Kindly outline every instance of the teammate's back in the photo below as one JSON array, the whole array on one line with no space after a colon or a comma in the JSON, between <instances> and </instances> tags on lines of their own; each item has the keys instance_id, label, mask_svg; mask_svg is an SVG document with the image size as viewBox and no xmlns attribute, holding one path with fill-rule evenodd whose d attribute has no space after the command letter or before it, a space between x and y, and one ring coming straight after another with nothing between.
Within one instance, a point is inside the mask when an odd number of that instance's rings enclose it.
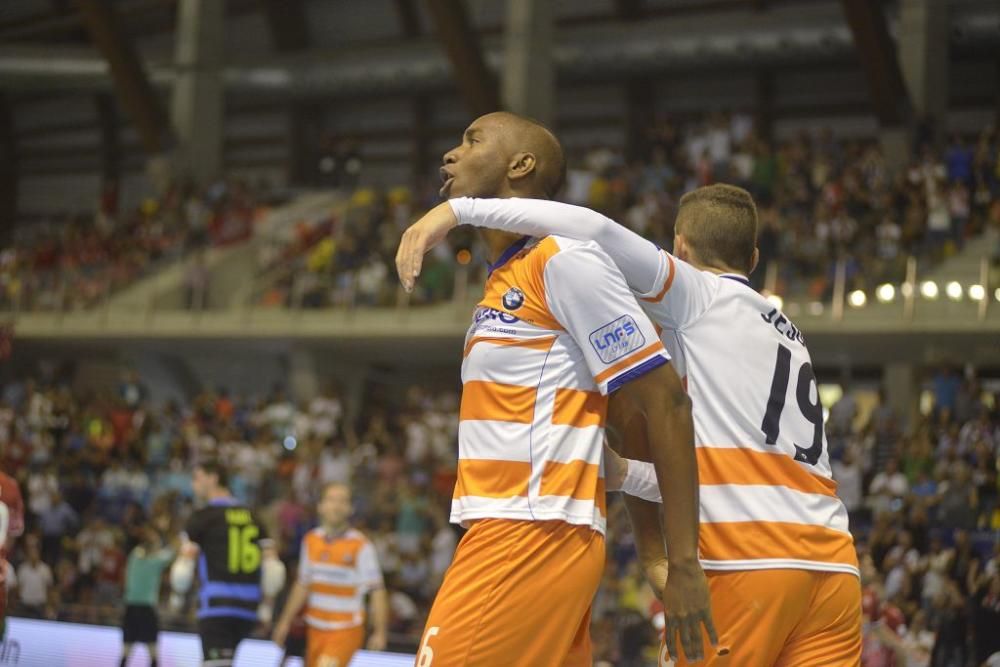
<instances>
[{"instance_id":1,"label":"teammate's back","mask_svg":"<svg viewBox=\"0 0 1000 667\"><path fill-rule=\"evenodd\" d=\"M786 567L858 574L857 561L844 504L837 497L828 456L818 389L804 335L780 310L751 288L743 275L704 272L663 253L667 272L674 272L673 283L661 299L644 304L654 320L674 326L663 335L692 398L701 487L701 556L706 568L734 570Z\"/></svg>"},{"instance_id":2,"label":"teammate's back","mask_svg":"<svg viewBox=\"0 0 1000 667\"><path fill-rule=\"evenodd\" d=\"M186 531L189 539L199 545L201 552L198 563L200 594L199 617L227 616L256 620L257 607L261 600L260 584L261 578L261 551L259 543L263 537L261 525L249 508L230 500L212 501L206 506L195 511L190 520Z\"/></svg>"}]
</instances>

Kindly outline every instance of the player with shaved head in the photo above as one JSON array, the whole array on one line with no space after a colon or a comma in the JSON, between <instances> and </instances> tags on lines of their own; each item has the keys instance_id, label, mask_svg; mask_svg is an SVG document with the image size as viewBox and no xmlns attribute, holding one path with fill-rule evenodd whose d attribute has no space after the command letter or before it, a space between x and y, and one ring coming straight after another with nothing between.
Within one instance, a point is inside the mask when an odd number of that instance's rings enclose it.
<instances>
[{"instance_id":1,"label":"player with shaved head","mask_svg":"<svg viewBox=\"0 0 1000 667\"><path fill-rule=\"evenodd\" d=\"M537 238L484 228L481 233L489 251L489 275L464 345L459 433L459 466L450 519L468 527L427 620L416 663L420 667L523 665L534 667L591 666L590 607L604 570L606 513L603 450L606 423L627 435L623 447L628 456L653 462L665 503L661 528L660 505L634 498L626 501L646 575L662 584L669 553L671 575L663 596L689 657L702 658L701 625L713 636L706 580L697 559L698 499L690 403L652 324L639 307L620 271L596 243L553 236ZM443 197L552 198L565 179L565 160L558 139L542 125L512 113L492 113L475 120L464 133L461 144L443 156Z\"/></svg>"}]
</instances>

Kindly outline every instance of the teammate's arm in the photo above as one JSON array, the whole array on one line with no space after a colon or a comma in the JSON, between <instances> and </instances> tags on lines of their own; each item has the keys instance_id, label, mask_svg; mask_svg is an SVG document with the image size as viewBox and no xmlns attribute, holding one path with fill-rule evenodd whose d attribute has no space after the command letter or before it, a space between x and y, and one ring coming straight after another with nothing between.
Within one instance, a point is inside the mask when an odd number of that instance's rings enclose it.
<instances>
[{"instance_id":1,"label":"teammate's arm","mask_svg":"<svg viewBox=\"0 0 1000 667\"><path fill-rule=\"evenodd\" d=\"M447 236L449 230L462 223L537 237L556 235L583 240L594 240L603 248L623 274L630 288L637 292L646 293L655 287L660 267L660 251L654 244L601 214L586 208L547 200L510 198L493 199L455 198L434 208L404 233L397 256L397 268L404 287L409 289L420 272L423 255Z\"/></svg>"},{"instance_id":2,"label":"teammate's arm","mask_svg":"<svg viewBox=\"0 0 1000 667\"><path fill-rule=\"evenodd\" d=\"M389 609L389 600L376 548L368 541L361 549L358 555L358 563L359 573L364 586L369 592L369 603L371 616L373 624L372 633L366 646L371 650L385 650L388 639Z\"/></svg>"},{"instance_id":3,"label":"teammate's arm","mask_svg":"<svg viewBox=\"0 0 1000 667\"><path fill-rule=\"evenodd\" d=\"M605 448L606 487L608 492L620 491L624 494L636 497L654 503L661 503L662 499L659 489L654 466L648 462L624 458L609 446Z\"/></svg>"},{"instance_id":4,"label":"teammate's arm","mask_svg":"<svg viewBox=\"0 0 1000 667\"><path fill-rule=\"evenodd\" d=\"M181 544L176 558L170 568L169 577L171 588L171 594L169 602L169 607L174 613L178 613L183 608L186 597L193 584L195 569L195 561L200 551L199 546L190 540L186 535L182 535Z\"/></svg>"},{"instance_id":5,"label":"teammate's arm","mask_svg":"<svg viewBox=\"0 0 1000 667\"><path fill-rule=\"evenodd\" d=\"M300 548L299 565L296 580L285 603L282 613L272 633L272 640L280 646L284 646L292 621L301 611L307 602L309 593L309 586L312 575L311 564L308 556L309 552L305 539L303 539Z\"/></svg>"},{"instance_id":6,"label":"teammate's arm","mask_svg":"<svg viewBox=\"0 0 1000 667\"><path fill-rule=\"evenodd\" d=\"M663 500L668 504L664 512L664 529L661 534L656 508L629 502L636 515L643 540L643 557L649 561L663 560L663 534L672 571L663 593L667 619L667 645L674 657L678 632L689 658L702 655L701 626L703 622L714 640L707 583L697 558L698 516L697 472L690 401L651 322L640 309L621 274L608 255L594 242L572 245L547 259L543 273L546 301L553 315L577 344L602 394L610 395L608 413L621 429L636 421L638 437L627 437L626 454L654 462Z\"/></svg>"},{"instance_id":7,"label":"teammate's arm","mask_svg":"<svg viewBox=\"0 0 1000 667\"><path fill-rule=\"evenodd\" d=\"M179 612L183 607L187 594L193 585L195 570L195 563L200 551L199 543L204 537L205 527L204 514L197 510L189 519L180 537L180 544L176 558L171 566L169 576L172 593L170 597L169 606L174 613Z\"/></svg>"},{"instance_id":8,"label":"teammate's arm","mask_svg":"<svg viewBox=\"0 0 1000 667\"><path fill-rule=\"evenodd\" d=\"M272 540L265 537L258 541L262 553L261 570L261 587L262 599L258 609L258 617L265 625L271 623L273 616L274 600L284 587L286 582L286 569Z\"/></svg>"},{"instance_id":9,"label":"teammate's arm","mask_svg":"<svg viewBox=\"0 0 1000 667\"><path fill-rule=\"evenodd\" d=\"M389 599L387 590L383 587L372 591L370 595L370 609L373 625L372 634L367 644L369 650L381 651L386 649L388 638L389 610Z\"/></svg>"},{"instance_id":10,"label":"teammate's arm","mask_svg":"<svg viewBox=\"0 0 1000 667\"><path fill-rule=\"evenodd\" d=\"M697 557L699 516L697 465L693 443L693 425L690 400L673 368L665 364L626 384L611 398L616 407L609 406L609 417L614 413L623 414L626 426L623 448L624 455L652 461L662 498L663 533L666 541L666 559L670 574L662 594L666 617L666 644L671 656L678 657L676 639L678 635L690 662L702 659L701 625L705 626L713 646L717 643L711 613L707 583ZM663 557L656 545L646 544L646 554L640 554L648 577L655 581L660 577ZM655 513L657 505L627 495L626 506L631 515L637 514L645 525Z\"/></svg>"},{"instance_id":11,"label":"teammate's arm","mask_svg":"<svg viewBox=\"0 0 1000 667\"><path fill-rule=\"evenodd\" d=\"M634 497L626 496L624 502L632 529L641 567L657 596L662 596L665 587L667 572L667 559L658 505ZM645 424L639 415L634 411L627 392L623 389L612 396L608 403L607 426L608 439L621 449L628 450L646 442ZM627 460L619 456L609 444L605 450L605 470L607 490L617 490L625 473L619 469L627 465Z\"/></svg>"},{"instance_id":12,"label":"teammate's arm","mask_svg":"<svg viewBox=\"0 0 1000 667\"><path fill-rule=\"evenodd\" d=\"M292 588L279 619L273 630L272 636L272 640L280 646L284 646L291 624L294 619L300 612L307 602L309 593L307 585L303 583L301 578L296 580Z\"/></svg>"}]
</instances>

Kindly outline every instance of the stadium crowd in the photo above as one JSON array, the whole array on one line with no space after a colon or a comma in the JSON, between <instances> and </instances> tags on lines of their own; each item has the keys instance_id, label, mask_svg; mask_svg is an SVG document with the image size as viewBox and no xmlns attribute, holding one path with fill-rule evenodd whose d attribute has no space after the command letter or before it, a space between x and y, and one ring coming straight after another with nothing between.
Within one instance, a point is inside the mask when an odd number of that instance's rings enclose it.
<instances>
[{"instance_id":1,"label":"stadium crowd","mask_svg":"<svg viewBox=\"0 0 1000 667\"><path fill-rule=\"evenodd\" d=\"M784 141L768 141L759 136L749 115L716 114L680 123L665 116L650 127L641 149L628 153L622 147L596 146L569 156L570 170L562 199L603 212L664 247L671 247L673 214L682 193L718 181L740 185L753 192L759 208L761 268L754 276L755 286L762 288L768 263L776 267L774 291L821 299L830 297L837 263L843 260L848 289L871 289L883 282L902 282L908 256L915 256L925 266L955 253L969 238L991 228L1000 238L1000 132L990 127L976 137L953 136L940 149L919 141L913 162L903 171L890 172L876 141L837 139L830 130L804 132ZM276 306L326 307L350 302L387 305L396 296L393 287L395 240L415 215L438 203L436 187L430 185L414 190L402 186L385 192L368 188L358 189L340 213L317 226L302 225L293 237L274 244L261 256L260 273L282 269L258 302ZM450 296L457 265L471 258L460 250L476 252L470 233L453 234L449 248L441 247L432 255L413 297L418 302L433 302ZM1000 243L994 259L1000 264ZM302 281L293 289L295 275Z\"/></svg>"},{"instance_id":2,"label":"stadium crowd","mask_svg":"<svg viewBox=\"0 0 1000 667\"><path fill-rule=\"evenodd\" d=\"M0 250L0 309L48 310L89 308L104 298L172 260L210 245L222 245L250 237L256 209L268 190L267 186L233 180L217 182L203 189L181 184L170 187L162 197L147 198L133 209L122 208L117 183L108 183L102 192L93 214L83 215L76 214L41 220L15 227L13 244Z\"/></svg>"},{"instance_id":3,"label":"stadium crowd","mask_svg":"<svg viewBox=\"0 0 1000 667\"><path fill-rule=\"evenodd\" d=\"M27 529L12 557L16 614L90 622L118 623L126 559L150 526L172 544L192 508L190 469L202 457L229 461L233 494L257 508L288 564L294 568L301 537L314 524L316 494L326 481L348 481L354 488L355 522L375 543L391 594L391 645L411 651L461 533L447 522L456 466L457 393L411 387L392 401L374 390L351 420L334 390L297 405L276 388L266 397L234 396L224 389L204 392L185 404L153 405L142 379L127 370L116 388L104 393L79 392L52 378L5 382L0 395L0 466L19 481L26 503ZM883 401L865 407L849 392L831 408L827 428L839 491L850 512L864 573L866 628L864 667L977 667L1000 648L995 628L1000 627L1000 511L997 479L1000 450L1000 395L984 393L976 378L943 369L928 380L934 408L910 426ZM603 585L594 603L593 626L596 658L608 665L643 665L655 651L657 602L640 573L622 504L613 493L609 507L608 561ZM176 627L191 627L191 608L178 616L164 618Z\"/></svg>"}]
</instances>

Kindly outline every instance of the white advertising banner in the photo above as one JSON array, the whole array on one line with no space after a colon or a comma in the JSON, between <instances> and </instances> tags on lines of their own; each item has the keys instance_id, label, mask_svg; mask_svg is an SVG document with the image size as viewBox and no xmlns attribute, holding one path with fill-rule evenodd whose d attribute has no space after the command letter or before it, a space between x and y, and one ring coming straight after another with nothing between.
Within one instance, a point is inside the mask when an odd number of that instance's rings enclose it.
<instances>
[{"instance_id":1,"label":"white advertising banner","mask_svg":"<svg viewBox=\"0 0 1000 667\"><path fill-rule=\"evenodd\" d=\"M0 645L0 667L118 667L122 652L122 636L119 628L7 617L7 634ZM185 633L160 632L158 646L160 667L199 667L201 660L201 646L197 635ZM234 667L277 667L282 654L280 649L272 642L261 640L245 640L240 644ZM411 655L360 651L352 661L349 667L413 667L415 658ZM145 647L137 644L129 661L128 667L146 667L149 663ZM302 660L294 659L288 662L289 667L302 667Z\"/></svg>"}]
</instances>

